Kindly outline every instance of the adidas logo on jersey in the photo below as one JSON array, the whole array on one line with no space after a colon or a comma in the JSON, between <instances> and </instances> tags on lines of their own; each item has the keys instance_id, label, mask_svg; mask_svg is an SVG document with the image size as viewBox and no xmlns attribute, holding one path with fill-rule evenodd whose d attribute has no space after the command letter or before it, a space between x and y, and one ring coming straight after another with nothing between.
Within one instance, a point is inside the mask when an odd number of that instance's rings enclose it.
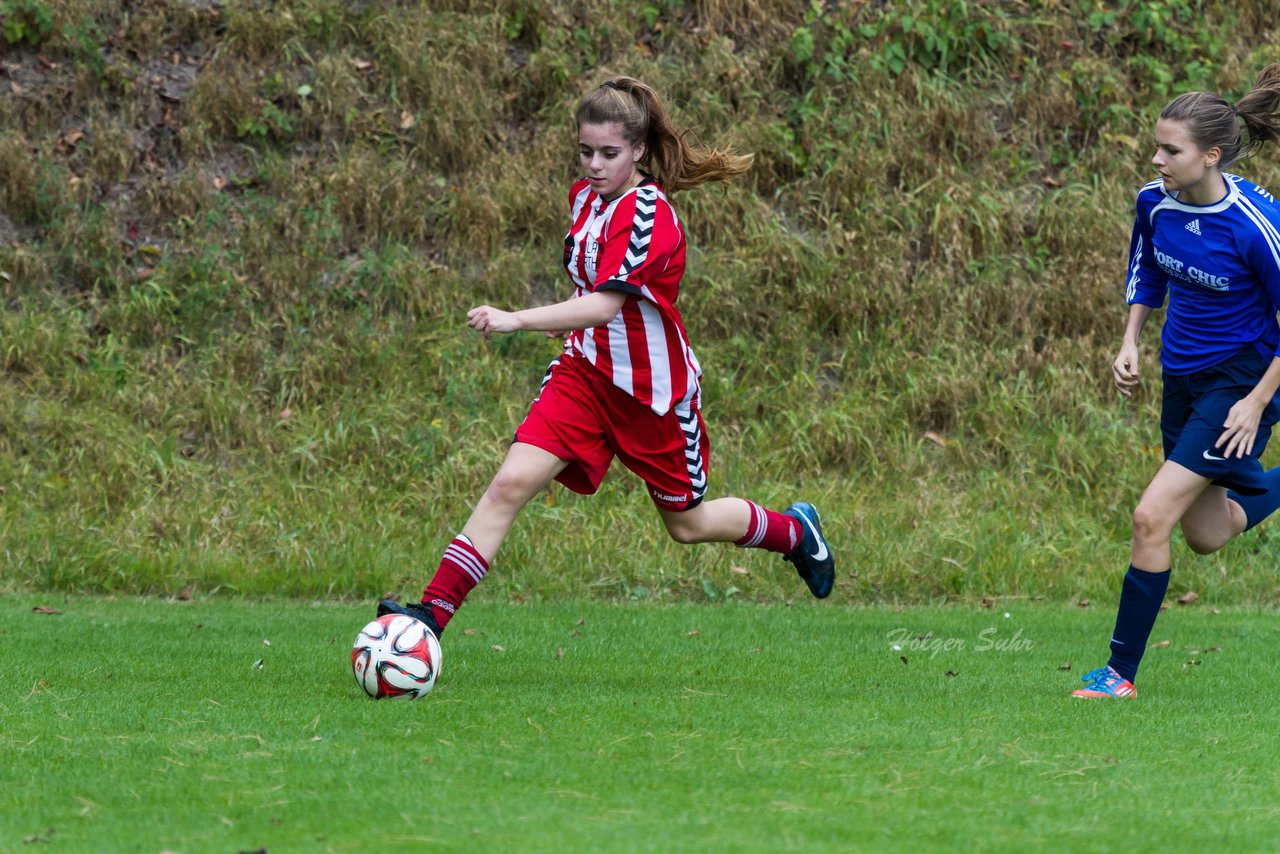
<instances>
[{"instance_id":1,"label":"adidas logo on jersey","mask_svg":"<svg viewBox=\"0 0 1280 854\"><path fill-rule=\"evenodd\" d=\"M1201 231L1198 218L1186 224L1185 228L1189 231L1197 235L1201 235Z\"/></svg>"}]
</instances>

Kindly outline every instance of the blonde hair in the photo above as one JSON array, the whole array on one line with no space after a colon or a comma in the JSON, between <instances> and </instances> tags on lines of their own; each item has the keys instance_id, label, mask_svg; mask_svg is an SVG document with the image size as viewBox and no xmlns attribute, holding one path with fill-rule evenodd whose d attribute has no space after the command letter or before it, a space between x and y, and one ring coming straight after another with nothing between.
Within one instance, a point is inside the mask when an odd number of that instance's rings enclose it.
<instances>
[{"instance_id":1,"label":"blonde hair","mask_svg":"<svg viewBox=\"0 0 1280 854\"><path fill-rule=\"evenodd\" d=\"M1225 168L1253 153L1265 142L1280 142L1280 63L1273 63L1260 73L1252 89L1233 106L1217 95L1209 92L1188 92L1174 99L1161 111L1160 118L1184 122L1193 141L1203 150L1218 146L1221 151L1220 167Z\"/></svg>"},{"instance_id":2,"label":"blonde hair","mask_svg":"<svg viewBox=\"0 0 1280 854\"><path fill-rule=\"evenodd\" d=\"M622 127L624 137L633 145L645 145L640 165L652 173L667 193L674 193L710 181L723 181L743 173L751 166L753 156L707 148L690 141L692 131L676 127L654 89L638 80L620 75L608 80L582 98L575 115L577 125L616 123Z\"/></svg>"}]
</instances>

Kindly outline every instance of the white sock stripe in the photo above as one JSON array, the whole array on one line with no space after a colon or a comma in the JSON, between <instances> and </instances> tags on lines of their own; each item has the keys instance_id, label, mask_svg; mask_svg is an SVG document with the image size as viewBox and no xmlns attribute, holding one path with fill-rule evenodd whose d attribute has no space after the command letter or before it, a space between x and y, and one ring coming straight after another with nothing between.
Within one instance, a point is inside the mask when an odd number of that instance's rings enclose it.
<instances>
[{"instance_id":1,"label":"white sock stripe","mask_svg":"<svg viewBox=\"0 0 1280 854\"><path fill-rule=\"evenodd\" d=\"M451 543L445 552L445 558L451 560L464 571L477 583L482 580L487 570L482 561L466 550Z\"/></svg>"},{"instance_id":2,"label":"white sock stripe","mask_svg":"<svg viewBox=\"0 0 1280 854\"><path fill-rule=\"evenodd\" d=\"M754 525L749 525L749 531L753 526L755 530L754 535L739 544L743 548L749 548L757 546L763 538L764 529L761 508L752 502L746 501L751 509L754 521Z\"/></svg>"},{"instance_id":3,"label":"white sock stripe","mask_svg":"<svg viewBox=\"0 0 1280 854\"><path fill-rule=\"evenodd\" d=\"M753 508L757 524L757 533L754 539L756 545L762 542L767 529L767 517L764 508L758 505L753 504Z\"/></svg>"}]
</instances>

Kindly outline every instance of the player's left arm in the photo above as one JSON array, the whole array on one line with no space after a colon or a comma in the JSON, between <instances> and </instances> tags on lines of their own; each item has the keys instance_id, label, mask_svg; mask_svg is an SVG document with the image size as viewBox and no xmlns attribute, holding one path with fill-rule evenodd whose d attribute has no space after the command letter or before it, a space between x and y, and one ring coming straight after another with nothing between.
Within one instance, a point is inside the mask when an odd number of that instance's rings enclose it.
<instances>
[{"instance_id":1,"label":"player's left arm","mask_svg":"<svg viewBox=\"0 0 1280 854\"><path fill-rule=\"evenodd\" d=\"M1222 455L1242 457L1251 454L1263 412L1280 388L1280 345L1279 343L1267 370L1251 392L1232 406L1224 423L1224 432L1214 445L1220 448L1225 447ZM1268 293L1273 310L1280 306L1280 231L1276 228L1274 220L1264 219L1263 225L1246 254L1246 258Z\"/></svg>"}]
</instances>

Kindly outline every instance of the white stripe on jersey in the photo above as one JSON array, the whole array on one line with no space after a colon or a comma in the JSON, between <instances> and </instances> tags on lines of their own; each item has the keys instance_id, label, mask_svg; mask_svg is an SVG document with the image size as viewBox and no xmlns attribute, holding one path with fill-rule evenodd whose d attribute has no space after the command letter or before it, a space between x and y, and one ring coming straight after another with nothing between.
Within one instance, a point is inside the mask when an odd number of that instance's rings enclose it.
<instances>
[{"instance_id":1,"label":"white stripe on jersey","mask_svg":"<svg viewBox=\"0 0 1280 854\"><path fill-rule=\"evenodd\" d=\"M1139 276L1140 264L1143 252L1143 238L1140 233L1137 238L1137 244L1133 255L1130 262L1130 270L1131 274L1126 286L1126 302L1132 302L1136 295L1137 285Z\"/></svg>"},{"instance_id":2,"label":"white stripe on jersey","mask_svg":"<svg viewBox=\"0 0 1280 854\"><path fill-rule=\"evenodd\" d=\"M628 342L624 312L620 311L616 317L607 326L609 341L609 352L611 361L612 381L619 388L634 396L635 392L633 370Z\"/></svg>"},{"instance_id":3,"label":"white stripe on jersey","mask_svg":"<svg viewBox=\"0 0 1280 854\"><path fill-rule=\"evenodd\" d=\"M572 207L570 223L575 223L591 193L589 185L581 190L574 200Z\"/></svg>"},{"instance_id":4,"label":"white stripe on jersey","mask_svg":"<svg viewBox=\"0 0 1280 854\"><path fill-rule=\"evenodd\" d=\"M641 289L647 298L638 303L645 328L645 341L647 346L649 362L652 366L668 366L668 350L665 329L661 315L654 303L650 301L652 297L646 286ZM667 371L651 370L651 396L653 400L669 400L672 394L671 377Z\"/></svg>"},{"instance_id":5,"label":"white stripe on jersey","mask_svg":"<svg viewBox=\"0 0 1280 854\"><path fill-rule=\"evenodd\" d=\"M1254 222L1271 252L1272 258L1275 263L1277 272L1280 272L1280 236L1275 227L1257 207L1242 193L1238 201L1238 205L1250 220Z\"/></svg>"}]
</instances>

